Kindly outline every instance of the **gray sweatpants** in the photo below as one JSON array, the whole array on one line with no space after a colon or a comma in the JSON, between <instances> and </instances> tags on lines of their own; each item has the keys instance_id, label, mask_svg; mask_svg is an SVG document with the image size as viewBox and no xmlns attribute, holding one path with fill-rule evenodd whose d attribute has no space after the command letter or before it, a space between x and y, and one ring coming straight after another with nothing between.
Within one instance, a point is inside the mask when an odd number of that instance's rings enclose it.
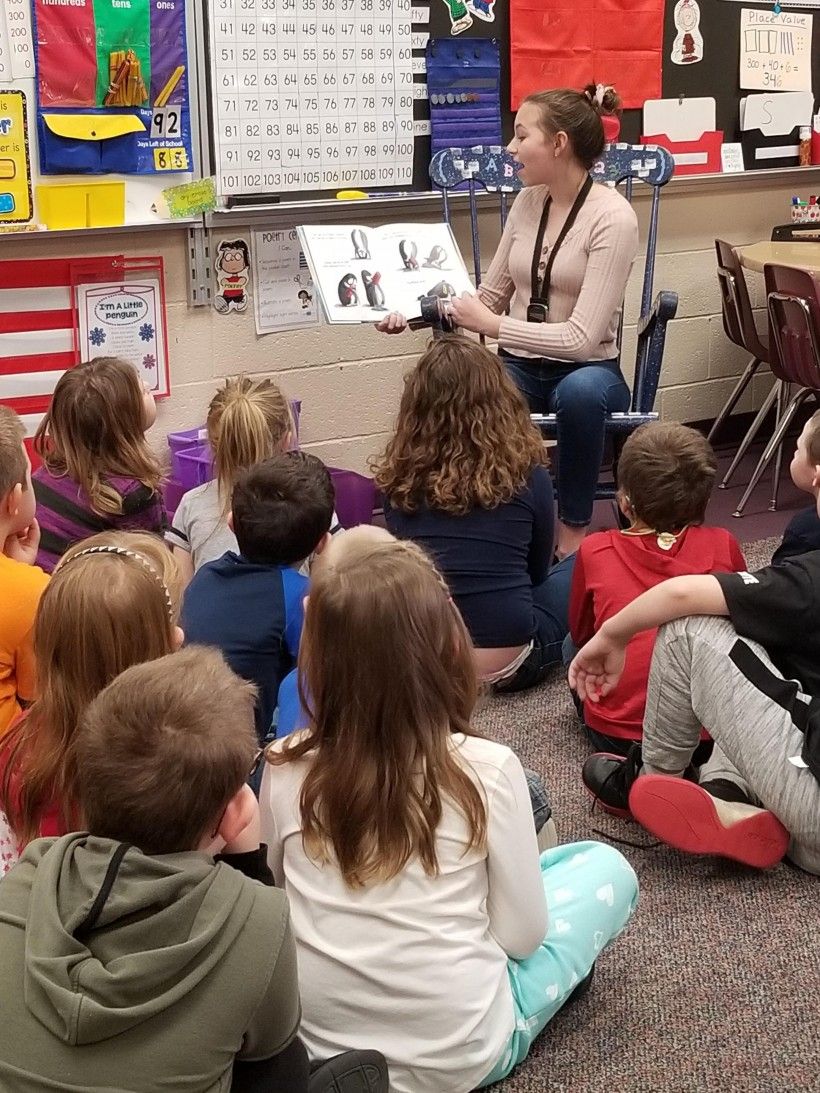
<instances>
[{"instance_id":1,"label":"gray sweatpants","mask_svg":"<svg viewBox=\"0 0 820 1093\"><path fill-rule=\"evenodd\" d=\"M707 727L715 742L714 754L700 772L700 781L722 777L741 785L747 793L779 818L791 835L789 857L802 868L820 875L820 784L800 760L804 734L795 725L789 710L770 694L787 691L781 676L760 644L739 637L728 620L712 617L691 617L672 622L659 629L650 670L644 723L643 762L658 771L680 773L686 768L697 745L701 726ZM797 691L794 703L809 703L810 697Z\"/></svg>"}]
</instances>

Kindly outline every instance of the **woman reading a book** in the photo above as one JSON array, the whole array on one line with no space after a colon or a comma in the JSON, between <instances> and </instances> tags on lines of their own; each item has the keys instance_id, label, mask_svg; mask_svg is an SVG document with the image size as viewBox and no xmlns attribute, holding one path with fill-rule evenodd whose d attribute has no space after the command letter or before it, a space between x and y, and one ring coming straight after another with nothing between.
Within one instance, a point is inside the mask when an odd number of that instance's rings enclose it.
<instances>
[{"instance_id":1,"label":"woman reading a book","mask_svg":"<svg viewBox=\"0 0 820 1093\"><path fill-rule=\"evenodd\" d=\"M614 89L598 87L582 93L566 89L536 93L525 98L515 118L515 134L508 148L519 163L523 187L512 206L497 252L478 291L447 302L446 311L458 327L498 340L500 356L534 412L557 414L558 456L558 558L563 558L577 550L591 520L595 488L603 455L605 415L628 410L630 394L618 364L618 320L626 285L638 246L637 219L629 203L613 189L592 183L588 172L605 147L601 114L612 114L619 106ZM403 316L392 314L377 326L382 332L395 333L407 326Z\"/></svg>"}]
</instances>

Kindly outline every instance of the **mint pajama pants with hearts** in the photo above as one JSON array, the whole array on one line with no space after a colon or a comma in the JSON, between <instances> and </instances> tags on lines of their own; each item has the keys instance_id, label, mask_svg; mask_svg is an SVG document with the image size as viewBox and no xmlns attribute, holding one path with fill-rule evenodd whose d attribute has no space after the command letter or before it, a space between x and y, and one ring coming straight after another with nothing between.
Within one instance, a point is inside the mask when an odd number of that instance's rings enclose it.
<instances>
[{"instance_id":1,"label":"mint pajama pants with hearts","mask_svg":"<svg viewBox=\"0 0 820 1093\"><path fill-rule=\"evenodd\" d=\"M632 867L620 852L605 844L590 841L558 846L542 853L540 863L549 916L547 936L536 952L525 960L508 960L508 971L514 1004L515 1028L500 1059L478 1088L483 1088L506 1077L527 1055L535 1039L563 1005L576 986L589 972L598 956L625 928L636 908L638 899L638 881Z\"/></svg>"}]
</instances>

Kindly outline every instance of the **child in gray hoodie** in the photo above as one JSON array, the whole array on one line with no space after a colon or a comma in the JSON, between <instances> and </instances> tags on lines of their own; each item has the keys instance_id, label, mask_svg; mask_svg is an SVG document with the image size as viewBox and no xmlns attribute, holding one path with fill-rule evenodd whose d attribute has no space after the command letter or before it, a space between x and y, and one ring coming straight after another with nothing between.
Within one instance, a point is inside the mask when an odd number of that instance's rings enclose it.
<instances>
[{"instance_id":1,"label":"child in gray hoodie","mask_svg":"<svg viewBox=\"0 0 820 1093\"><path fill-rule=\"evenodd\" d=\"M388 1089L381 1058L372 1052L350 1053L326 1064L310 1077L306 1054L297 1036L300 1012L295 949L285 894L271 884L259 838L258 804L245 783L255 759L254 688L233 674L216 651L194 647L126 670L90 704L76 735L79 805L89 832L33 841L0 886L0 1090L18 1093L175 1090L181 1093L219 1093L263 1089L268 1093L302 1093L350 1088L375 1091Z\"/></svg>"}]
</instances>

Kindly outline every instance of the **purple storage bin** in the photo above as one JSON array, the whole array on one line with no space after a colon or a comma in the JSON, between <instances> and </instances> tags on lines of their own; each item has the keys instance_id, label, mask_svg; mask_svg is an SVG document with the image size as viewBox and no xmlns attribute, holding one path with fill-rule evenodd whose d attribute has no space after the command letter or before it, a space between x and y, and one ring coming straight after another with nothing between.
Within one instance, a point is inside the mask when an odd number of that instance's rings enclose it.
<instances>
[{"instance_id":1,"label":"purple storage bin","mask_svg":"<svg viewBox=\"0 0 820 1093\"><path fill-rule=\"evenodd\" d=\"M186 491L179 481L174 478L170 478L165 483L163 489L163 495L167 515L170 521L178 507L182 497Z\"/></svg>"},{"instance_id":2,"label":"purple storage bin","mask_svg":"<svg viewBox=\"0 0 820 1093\"><path fill-rule=\"evenodd\" d=\"M208 445L200 445L177 453L176 458L177 472L175 476L185 492L210 481L214 478L213 458Z\"/></svg>"},{"instance_id":3,"label":"purple storage bin","mask_svg":"<svg viewBox=\"0 0 820 1093\"><path fill-rule=\"evenodd\" d=\"M207 430L205 425L191 429L169 433L167 438L171 456L171 473L173 478L183 485L185 490L191 489L213 478L212 458L207 440ZM296 441L292 449L299 450L299 427L301 408L301 399L291 399L289 401L296 431Z\"/></svg>"},{"instance_id":4,"label":"purple storage bin","mask_svg":"<svg viewBox=\"0 0 820 1093\"><path fill-rule=\"evenodd\" d=\"M362 524L371 524L375 505L376 490L373 479L349 470L328 467L335 491L335 508L341 525L347 529Z\"/></svg>"}]
</instances>

